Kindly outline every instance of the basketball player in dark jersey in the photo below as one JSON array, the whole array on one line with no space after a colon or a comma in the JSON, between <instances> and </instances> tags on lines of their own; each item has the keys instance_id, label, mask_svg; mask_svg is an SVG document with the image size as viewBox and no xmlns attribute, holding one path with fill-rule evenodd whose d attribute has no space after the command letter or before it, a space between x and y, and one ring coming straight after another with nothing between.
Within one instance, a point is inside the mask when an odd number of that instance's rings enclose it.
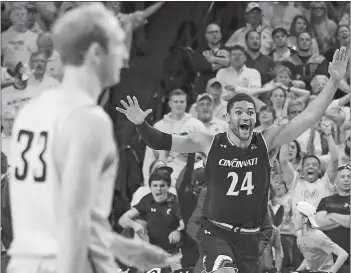
<instances>
[{"instance_id":1,"label":"basketball player in dark jersey","mask_svg":"<svg viewBox=\"0 0 351 273\"><path fill-rule=\"evenodd\" d=\"M203 261L204 271L212 272L224 267L234 268L241 273L252 273L257 271L259 257L258 236L263 221L267 212L268 192L270 181L270 155L276 154L281 145L292 141L320 120L331 101L339 84L345 73L349 58L349 52L343 47L335 52L333 61L329 66L330 79L316 99L311 102L303 112L287 124L269 128L261 133L254 133L253 131L256 121L256 108L253 99L248 95L241 93L235 95L228 101L227 112L227 119L230 129L227 133L223 133L213 136L203 133L196 133L185 136L172 135L160 132L146 123L145 119L152 110L141 111L136 98L127 97L128 103L120 101L125 108L115 108L120 112L125 114L130 121L137 125L137 129L148 146L156 150L170 150L175 152L186 153L202 152L207 157L206 170L208 177L208 189L204 207L204 213L201 225L200 244L200 249L204 256Z\"/></svg>"}]
</instances>

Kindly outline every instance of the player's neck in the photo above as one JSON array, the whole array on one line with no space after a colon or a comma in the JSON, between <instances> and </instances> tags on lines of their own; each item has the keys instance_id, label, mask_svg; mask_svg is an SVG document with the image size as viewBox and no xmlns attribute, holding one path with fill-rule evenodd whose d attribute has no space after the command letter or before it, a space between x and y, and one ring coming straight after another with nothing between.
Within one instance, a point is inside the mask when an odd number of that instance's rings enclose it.
<instances>
[{"instance_id":1,"label":"player's neck","mask_svg":"<svg viewBox=\"0 0 351 273\"><path fill-rule=\"evenodd\" d=\"M96 101L97 101L100 94L101 94L102 88L100 81L96 75L83 66L79 67L70 66L66 66L64 72L64 76L62 82L62 87L66 86L68 90L76 89L84 91L86 93Z\"/></svg>"},{"instance_id":2,"label":"player's neck","mask_svg":"<svg viewBox=\"0 0 351 273\"><path fill-rule=\"evenodd\" d=\"M240 139L240 138L235 135L230 129L228 132L228 137L231 142L236 146L244 149L248 147L250 145L252 138L252 134L249 139L245 141Z\"/></svg>"}]
</instances>

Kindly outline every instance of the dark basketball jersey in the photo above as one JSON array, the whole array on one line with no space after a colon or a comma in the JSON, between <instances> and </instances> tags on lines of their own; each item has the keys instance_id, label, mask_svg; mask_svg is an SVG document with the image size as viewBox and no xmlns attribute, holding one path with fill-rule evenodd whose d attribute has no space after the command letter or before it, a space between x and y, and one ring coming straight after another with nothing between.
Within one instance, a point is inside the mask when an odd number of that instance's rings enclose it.
<instances>
[{"instance_id":1,"label":"dark basketball jersey","mask_svg":"<svg viewBox=\"0 0 351 273\"><path fill-rule=\"evenodd\" d=\"M270 163L268 150L264 139L261 133L254 132L251 143L246 149L239 148L230 141L226 133L217 134L214 138L207 158L206 171L208 178L208 189L206 199L204 205L204 217L215 221L245 228L261 226L267 210L268 192L270 181L270 171L271 167Z\"/></svg>"}]
</instances>

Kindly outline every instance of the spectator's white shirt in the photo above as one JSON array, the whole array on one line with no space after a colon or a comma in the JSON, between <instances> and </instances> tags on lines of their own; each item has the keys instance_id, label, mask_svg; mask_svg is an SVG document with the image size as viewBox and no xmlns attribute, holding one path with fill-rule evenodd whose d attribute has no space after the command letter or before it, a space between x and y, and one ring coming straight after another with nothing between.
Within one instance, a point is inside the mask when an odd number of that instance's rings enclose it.
<instances>
[{"instance_id":1,"label":"spectator's white shirt","mask_svg":"<svg viewBox=\"0 0 351 273\"><path fill-rule=\"evenodd\" d=\"M46 74L43 79L39 81L34 78L35 77L30 77L28 81L28 86L31 86L39 90L44 90L55 87L56 86L59 84L58 80Z\"/></svg>"},{"instance_id":2,"label":"spectator's white shirt","mask_svg":"<svg viewBox=\"0 0 351 273\"><path fill-rule=\"evenodd\" d=\"M291 193L292 199L292 208L294 213L297 203L301 201L304 201L312 205L316 208L322 198L329 196L334 194L334 188L332 183L331 183L327 173L324 174L324 176L313 183L308 182L302 178L301 178L299 173L295 171L294 176L292 183L289 187L289 193Z\"/></svg>"},{"instance_id":3,"label":"spectator's white shirt","mask_svg":"<svg viewBox=\"0 0 351 273\"><path fill-rule=\"evenodd\" d=\"M164 116L162 120L159 121L153 126L157 129L165 133L174 134L180 135L181 133L190 132L196 132L205 131L206 129L203 123L190 115L186 112L183 118L179 120L175 120L171 119L171 114L169 113ZM157 159L166 161L171 162L170 158L160 158L156 158L156 154L153 150L148 147L146 147L143 166L142 170L144 179L144 184L148 184L150 165ZM176 158L177 153L170 153L171 158ZM162 157L164 151L158 151L161 157ZM185 162L183 167L185 166Z\"/></svg>"},{"instance_id":4,"label":"spectator's white shirt","mask_svg":"<svg viewBox=\"0 0 351 273\"><path fill-rule=\"evenodd\" d=\"M231 67L223 68L218 70L216 77L223 87L222 97L228 94L229 93L233 93L233 92L225 88L227 85L234 86L238 86L250 88L251 87L261 87L261 76L259 72L255 69L249 68L244 65L238 73L235 68Z\"/></svg>"},{"instance_id":5,"label":"spectator's white shirt","mask_svg":"<svg viewBox=\"0 0 351 273\"><path fill-rule=\"evenodd\" d=\"M301 151L304 153L308 152L307 151L308 142L310 137L311 131L311 129L308 129L303 133L296 139L300 145ZM315 153L317 156L322 154L321 138L319 132L315 131L315 134L313 142L314 143Z\"/></svg>"},{"instance_id":6,"label":"spectator's white shirt","mask_svg":"<svg viewBox=\"0 0 351 273\"><path fill-rule=\"evenodd\" d=\"M229 126L227 122L224 121L217 118L213 117L211 121L207 123L204 123L205 126L207 130L207 132L213 135L215 135L219 133L227 132L229 130Z\"/></svg>"},{"instance_id":7,"label":"spectator's white shirt","mask_svg":"<svg viewBox=\"0 0 351 273\"><path fill-rule=\"evenodd\" d=\"M220 100L220 104L219 104L214 108L213 115L216 118L226 121L227 106L227 102L223 100ZM196 108L197 104L195 102L191 107L189 111L190 114L195 118L199 117L198 116L198 113Z\"/></svg>"},{"instance_id":8,"label":"spectator's white shirt","mask_svg":"<svg viewBox=\"0 0 351 273\"><path fill-rule=\"evenodd\" d=\"M17 32L11 26L9 29L1 34L1 45L2 51L4 55L4 66L13 70L18 62L30 63L29 62L31 54L37 50L37 39L38 35L29 30L23 33Z\"/></svg>"}]
</instances>

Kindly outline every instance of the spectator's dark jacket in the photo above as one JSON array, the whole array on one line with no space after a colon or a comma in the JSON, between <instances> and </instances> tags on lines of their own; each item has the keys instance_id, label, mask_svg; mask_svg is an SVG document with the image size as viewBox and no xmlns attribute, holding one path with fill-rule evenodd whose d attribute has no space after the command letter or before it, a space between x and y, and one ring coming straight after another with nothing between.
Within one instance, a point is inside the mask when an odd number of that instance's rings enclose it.
<instances>
[{"instance_id":1,"label":"spectator's dark jacket","mask_svg":"<svg viewBox=\"0 0 351 273\"><path fill-rule=\"evenodd\" d=\"M8 175L6 175L2 178L1 183L1 235L1 241L5 247L7 249L8 249L11 243L13 237L12 232L12 228L11 213L10 206L9 185L9 180Z\"/></svg>"}]
</instances>

